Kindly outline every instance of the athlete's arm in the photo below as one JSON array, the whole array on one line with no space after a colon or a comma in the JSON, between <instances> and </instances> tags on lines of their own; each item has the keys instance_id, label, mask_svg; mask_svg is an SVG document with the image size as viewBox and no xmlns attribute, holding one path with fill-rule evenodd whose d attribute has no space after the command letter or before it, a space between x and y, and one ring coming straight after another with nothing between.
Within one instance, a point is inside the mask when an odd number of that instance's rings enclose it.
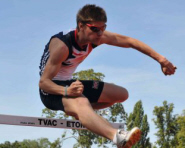
<instances>
[{"instance_id":1,"label":"athlete's arm","mask_svg":"<svg viewBox=\"0 0 185 148\"><path fill-rule=\"evenodd\" d=\"M136 39L129 37L118 34L105 31L103 34L101 41L101 44L103 44L103 43L115 46L123 47L128 48L133 48L149 56L160 63L161 65L162 70L165 75L170 75L175 73L175 71L176 67L163 56L158 53L155 51L150 47L144 43Z\"/></svg>"},{"instance_id":2,"label":"athlete's arm","mask_svg":"<svg viewBox=\"0 0 185 148\"><path fill-rule=\"evenodd\" d=\"M65 95L65 88L62 86L56 84L52 81L53 77L57 74L60 69L62 62L66 60L69 54L69 50L67 46L60 40L56 38L53 38L51 41L49 46L50 56L47 62L43 73L40 79L39 86L42 90L51 94L61 95ZM70 85L67 90L67 95L72 97L77 96L81 96L84 88L83 84L79 81L77 80Z\"/></svg>"},{"instance_id":3,"label":"athlete's arm","mask_svg":"<svg viewBox=\"0 0 185 148\"><path fill-rule=\"evenodd\" d=\"M53 82L52 83L52 78L57 74L61 66L61 63L66 60L69 54L69 52L68 48L62 41L57 38L53 38L51 41L49 46L50 56L47 62L43 73L40 79L39 86L40 88L46 92L53 94L55 94L64 95L65 91L65 88L61 86L57 85Z\"/></svg>"}]
</instances>

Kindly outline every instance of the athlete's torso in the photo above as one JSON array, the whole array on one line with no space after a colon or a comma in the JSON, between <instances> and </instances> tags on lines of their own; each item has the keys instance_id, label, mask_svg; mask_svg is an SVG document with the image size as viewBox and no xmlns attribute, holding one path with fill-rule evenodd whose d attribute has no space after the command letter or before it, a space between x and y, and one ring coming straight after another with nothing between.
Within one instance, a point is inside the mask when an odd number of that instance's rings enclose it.
<instances>
[{"instance_id":1,"label":"athlete's torso","mask_svg":"<svg viewBox=\"0 0 185 148\"><path fill-rule=\"evenodd\" d=\"M73 74L77 67L89 54L92 50L92 49L96 47L96 45L90 44L89 44L82 49L79 46L76 41L76 29L65 34L62 32L59 33L51 37L51 38L49 42L45 47L45 49L41 59L40 66L39 65L40 71L40 75L42 75L44 71L45 67L45 66L50 55L49 50L49 45L52 38L58 38L65 43L69 50L69 55L67 59L63 62L62 61L60 69L59 71L55 77L54 76L53 80L69 80L72 78L72 74Z\"/></svg>"}]
</instances>

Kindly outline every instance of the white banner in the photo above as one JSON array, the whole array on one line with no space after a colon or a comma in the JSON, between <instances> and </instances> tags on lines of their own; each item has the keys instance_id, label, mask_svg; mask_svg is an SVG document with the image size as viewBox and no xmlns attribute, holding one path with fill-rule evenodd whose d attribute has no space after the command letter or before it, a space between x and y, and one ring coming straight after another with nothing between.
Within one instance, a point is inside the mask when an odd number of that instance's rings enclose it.
<instances>
[{"instance_id":1,"label":"white banner","mask_svg":"<svg viewBox=\"0 0 185 148\"><path fill-rule=\"evenodd\" d=\"M58 128L75 129L87 129L77 120L70 120L60 119L36 117L18 116L8 115L4 115L0 114L0 124L12 125L27 126L43 127L54 128ZM117 128L122 128L125 126L121 123L111 123L113 127L119 129Z\"/></svg>"}]
</instances>

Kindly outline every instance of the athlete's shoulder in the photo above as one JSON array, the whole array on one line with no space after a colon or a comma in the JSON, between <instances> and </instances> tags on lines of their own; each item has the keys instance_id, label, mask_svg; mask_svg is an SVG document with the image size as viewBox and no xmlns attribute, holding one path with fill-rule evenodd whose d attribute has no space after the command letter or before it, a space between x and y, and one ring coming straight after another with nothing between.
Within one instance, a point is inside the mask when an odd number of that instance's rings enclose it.
<instances>
[{"instance_id":1,"label":"athlete's shoulder","mask_svg":"<svg viewBox=\"0 0 185 148\"><path fill-rule=\"evenodd\" d=\"M115 42L117 42L117 37L120 36L119 34L108 31L104 31L103 35L102 36L102 40L101 38L100 44L110 44L111 45Z\"/></svg>"},{"instance_id":2,"label":"athlete's shoulder","mask_svg":"<svg viewBox=\"0 0 185 148\"><path fill-rule=\"evenodd\" d=\"M66 44L61 40L58 38L52 38L50 42L49 49L50 50L54 48L57 49L67 49L68 48Z\"/></svg>"},{"instance_id":3,"label":"athlete's shoulder","mask_svg":"<svg viewBox=\"0 0 185 148\"><path fill-rule=\"evenodd\" d=\"M65 43L59 39L57 38L53 38L50 43L49 48L50 55L50 59L53 59L50 61L53 61L55 63L60 63L64 61L69 55L69 50Z\"/></svg>"},{"instance_id":4,"label":"athlete's shoulder","mask_svg":"<svg viewBox=\"0 0 185 148\"><path fill-rule=\"evenodd\" d=\"M50 46L55 47L66 48L71 49L71 43L72 45L71 40L72 37L71 37L74 33L74 29L71 29L67 31L62 31L52 36L50 40Z\"/></svg>"},{"instance_id":5,"label":"athlete's shoulder","mask_svg":"<svg viewBox=\"0 0 185 148\"><path fill-rule=\"evenodd\" d=\"M52 36L51 39L53 38L57 38L65 42L65 41L69 40L71 35L73 34L75 30L73 29L71 29L67 31L62 31Z\"/></svg>"}]
</instances>

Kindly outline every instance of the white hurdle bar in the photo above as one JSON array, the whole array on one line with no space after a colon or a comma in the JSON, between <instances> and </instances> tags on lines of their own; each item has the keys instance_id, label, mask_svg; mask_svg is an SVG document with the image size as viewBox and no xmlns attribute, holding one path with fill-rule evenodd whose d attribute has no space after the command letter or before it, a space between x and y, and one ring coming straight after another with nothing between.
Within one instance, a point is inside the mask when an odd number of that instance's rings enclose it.
<instances>
[{"instance_id":1,"label":"white hurdle bar","mask_svg":"<svg viewBox=\"0 0 185 148\"><path fill-rule=\"evenodd\" d=\"M27 126L40 127L56 128L73 129L80 129L78 130L86 129L78 120L74 120L58 119L50 118L36 117L18 116L10 115L6 115L0 114L0 124L11 125ZM124 127L123 123L110 123L113 127L118 129L120 128L124 128Z\"/></svg>"}]
</instances>

